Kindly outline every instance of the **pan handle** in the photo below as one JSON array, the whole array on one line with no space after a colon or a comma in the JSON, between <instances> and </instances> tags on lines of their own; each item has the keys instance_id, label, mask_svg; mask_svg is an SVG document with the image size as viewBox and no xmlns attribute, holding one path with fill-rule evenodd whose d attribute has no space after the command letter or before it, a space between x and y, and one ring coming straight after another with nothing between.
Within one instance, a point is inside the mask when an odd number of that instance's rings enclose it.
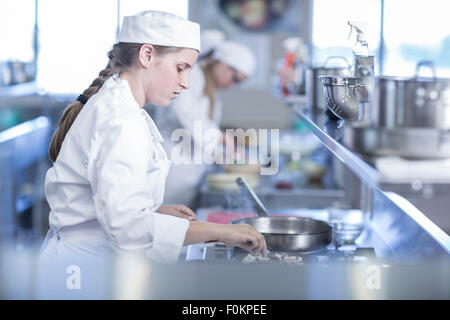
<instances>
[{"instance_id":1,"label":"pan handle","mask_svg":"<svg viewBox=\"0 0 450 320\"><path fill-rule=\"evenodd\" d=\"M239 177L236 180L236 181L242 193L250 198L257 213L259 217L266 217L268 216L268 212L267 210L259 198L253 190L247 183L243 178Z\"/></svg>"}]
</instances>

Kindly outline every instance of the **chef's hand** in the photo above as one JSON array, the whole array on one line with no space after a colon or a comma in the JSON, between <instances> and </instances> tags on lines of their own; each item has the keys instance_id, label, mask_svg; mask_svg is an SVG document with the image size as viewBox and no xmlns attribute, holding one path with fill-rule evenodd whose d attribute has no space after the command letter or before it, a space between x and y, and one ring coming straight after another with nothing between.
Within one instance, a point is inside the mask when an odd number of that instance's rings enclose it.
<instances>
[{"instance_id":1,"label":"chef's hand","mask_svg":"<svg viewBox=\"0 0 450 320\"><path fill-rule=\"evenodd\" d=\"M191 209L184 205L161 205L157 210L157 212L178 217L187 219L191 221L195 221L196 219L196 215Z\"/></svg>"},{"instance_id":2,"label":"chef's hand","mask_svg":"<svg viewBox=\"0 0 450 320\"><path fill-rule=\"evenodd\" d=\"M263 235L248 224L239 224L235 225L222 225L223 229L220 234L219 241L224 243L228 245L240 247L252 253L256 253L261 252L263 256L267 256L267 246Z\"/></svg>"}]
</instances>

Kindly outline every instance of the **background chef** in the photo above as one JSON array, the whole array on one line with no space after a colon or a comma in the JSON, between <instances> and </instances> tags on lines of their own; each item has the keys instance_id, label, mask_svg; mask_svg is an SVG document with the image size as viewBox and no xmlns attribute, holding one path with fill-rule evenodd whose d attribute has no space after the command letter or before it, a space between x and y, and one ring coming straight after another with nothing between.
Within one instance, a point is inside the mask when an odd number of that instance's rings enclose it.
<instances>
[{"instance_id":1,"label":"background chef","mask_svg":"<svg viewBox=\"0 0 450 320\"><path fill-rule=\"evenodd\" d=\"M225 41L223 34L216 30L209 30L203 34L202 45L206 50L205 54L198 65L194 66L191 75L191 84L189 90L184 91L173 103L169 111L162 108L157 108L155 114L155 120L164 138L164 147L169 156L175 151L174 149L180 141L173 141L171 137L175 130L182 128L187 130L192 138L192 150L211 150L210 144L214 145L223 143L234 150L234 138L228 137L223 133L214 138L209 137L206 140L204 133L211 129L219 129L222 115L222 104L216 94L217 89L229 89L244 81L253 74L256 64L255 58L251 50L244 45L230 41ZM182 163L173 163L168 174L164 199L165 203L184 203L191 207L195 206L195 200L200 182L208 168L207 164L192 163L193 156L189 154L189 159L184 159ZM195 123L201 124L202 136L195 135L194 128Z\"/></svg>"}]
</instances>

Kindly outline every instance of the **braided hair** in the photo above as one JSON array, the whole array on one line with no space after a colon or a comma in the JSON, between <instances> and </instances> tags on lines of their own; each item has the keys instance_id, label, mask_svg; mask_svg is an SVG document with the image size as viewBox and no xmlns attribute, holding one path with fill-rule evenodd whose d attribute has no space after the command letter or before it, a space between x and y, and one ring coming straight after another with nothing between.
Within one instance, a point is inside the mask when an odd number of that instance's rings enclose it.
<instances>
[{"instance_id":1,"label":"braided hair","mask_svg":"<svg viewBox=\"0 0 450 320\"><path fill-rule=\"evenodd\" d=\"M116 43L108 53L109 62L106 68L99 73L98 77L94 79L90 86L80 95L78 99L70 104L64 111L57 128L52 138L49 150L50 161L55 162L59 153L64 139L67 133L86 102L95 94L98 92L103 85L114 73L129 69L136 61L142 44L130 43ZM153 46L156 54L159 55L163 55L168 53L177 52L181 48L158 46Z\"/></svg>"}]
</instances>

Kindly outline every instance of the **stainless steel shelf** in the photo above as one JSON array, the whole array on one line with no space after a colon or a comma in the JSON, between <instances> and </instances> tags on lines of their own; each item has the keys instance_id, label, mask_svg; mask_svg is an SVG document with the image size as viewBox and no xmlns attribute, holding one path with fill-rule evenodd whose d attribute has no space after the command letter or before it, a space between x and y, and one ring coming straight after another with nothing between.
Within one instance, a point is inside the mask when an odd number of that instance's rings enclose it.
<instances>
[{"instance_id":1,"label":"stainless steel shelf","mask_svg":"<svg viewBox=\"0 0 450 320\"><path fill-rule=\"evenodd\" d=\"M372 190L371 206L369 210L370 216L368 222L373 228L396 253L405 262L410 257L416 258L426 252L427 246L432 246L446 257L450 252L450 236L440 229L428 216L433 216L433 211L439 211L434 205L437 199L443 200L448 204L448 195L450 191L450 181L446 183L433 181L429 179L405 181L400 183L387 178L375 168L370 159L366 159L348 149L341 142L345 123L341 120L329 120L325 114L313 114L302 105L297 104L292 107L310 129L331 152L341 161L365 184ZM406 243L410 244L419 239L427 238L428 245L424 246L418 243L416 248L411 251L402 244Z\"/></svg>"},{"instance_id":2,"label":"stainless steel shelf","mask_svg":"<svg viewBox=\"0 0 450 320\"><path fill-rule=\"evenodd\" d=\"M399 181L385 176L376 169L369 159L365 159L361 156L351 151L340 142L345 124L342 120L330 120L323 114L313 114L303 106L299 104L293 104L293 108L309 128L333 154L345 164L359 179L370 187L374 187L384 191L388 191L395 192L402 195L418 195L432 188L434 194L444 192L450 192L450 181L434 181L426 177L422 179L407 179Z\"/></svg>"},{"instance_id":3,"label":"stainless steel shelf","mask_svg":"<svg viewBox=\"0 0 450 320\"><path fill-rule=\"evenodd\" d=\"M27 82L13 85L0 87L0 96L20 96L33 94L38 92L38 87L36 81L31 81L33 82Z\"/></svg>"}]
</instances>

